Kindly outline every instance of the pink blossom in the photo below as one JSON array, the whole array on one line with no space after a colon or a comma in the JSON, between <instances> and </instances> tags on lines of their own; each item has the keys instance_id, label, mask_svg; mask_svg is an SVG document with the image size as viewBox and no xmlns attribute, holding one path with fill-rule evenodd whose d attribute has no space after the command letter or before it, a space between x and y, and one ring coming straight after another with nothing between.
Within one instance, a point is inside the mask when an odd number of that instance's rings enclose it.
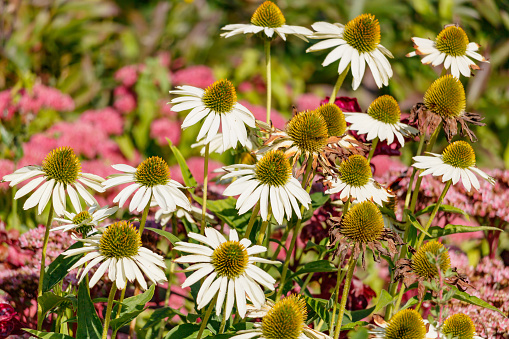
<instances>
[{"instance_id":1,"label":"pink blossom","mask_svg":"<svg viewBox=\"0 0 509 339\"><path fill-rule=\"evenodd\" d=\"M28 142L23 145L24 154L22 159L20 160L19 167L30 165L40 165L48 153L52 150L57 147L57 141L45 134L41 133L32 136Z\"/></svg>"},{"instance_id":2,"label":"pink blossom","mask_svg":"<svg viewBox=\"0 0 509 339\"><path fill-rule=\"evenodd\" d=\"M266 114L267 112L265 107L250 104L250 103L242 99L239 103L240 103L253 113L253 114L257 120L266 121ZM283 129L286 123L286 119L277 111L273 109L271 112L271 120L273 124L276 128Z\"/></svg>"},{"instance_id":3,"label":"pink blossom","mask_svg":"<svg viewBox=\"0 0 509 339\"><path fill-rule=\"evenodd\" d=\"M75 106L74 102L70 96L61 92L57 89L45 86L41 84L35 84L31 92L26 90L21 91L22 95L18 103L20 111L25 112L30 112L35 114L42 108L46 108L53 109L57 111L73 111Z\"/></svg>"},{"instance_id":4,"label":"pink blossom","mask_svg":"<svg viewBox=\"0 0 509 339\"><path fill-rule=\"evenodd\" d=\"M5 175L13 173L15 168L14 167L14 162L10 160L6 159L0 159L0 180ZM9 186L8 183L0 183L0 189L8 189Z\"/></svg>"},{"instance_id":5,"label":"pink blossom","mask_svg":"<svg viewBox=\"0 0 509 339\"><path fill-rule=\"evenodd\" d=\"M177 118L178 114L178 113L171 110L171 106L168 101L169 100L160 100L159 103L159 111L162 116L165 117L172 119L173 119Z\"/></svg>"},{"instance_id":6,"label":"pink blossom","mask_svg":"<svg viewBox=\"0 0 509 339\"><path fill-rule=\"evenodd\" d=\"M164 146L168 145L166 138L169 138L174 145L178 144L180 140L181 130L180 123L176 122L173 122L166 118L160 118L162 119L157 119L152 122L151 127L150 136L155 139L160 146Z\"/></svg>"},{"instance_id":7,"label":"pink blossom","mask_svg":"<svg viewBox=\"0 0 509 339\"><path fill-rule=\"evenodd\" d=\"M116 98L113 105L119 111L124 114L127 114L135 110L137 104L136 99L134 95L130 93L117 97Z\"/></svg>"},{"instance_id":8,"label":"pink blossom","mask_svg":"<svg viewBox=\"0 0 509 339\"><path fill-rule=\"evenodd\" d=\"M122 85L128 87L132 87L136 82L138 78L138 66L136 65L129 65L123 67L116 71L115 76L115 80L116 80L122 83Z\"/></svg>"},{"instance_id":9,"label":"pink blossom","mask_svg":"<svg viewBox=\"0 0 509 339\"><path fill-rule=\"evenodd\" d=\"M0 120L10 120L13 116L15 112L16 108L14 107L12 103L11 90L0 91Z\"/></svg>"},{"instance_id":10,"label":"pink blossom","mask_svg":"<svg viewBox=\"0 0 509 339\"><path fill-rule=\"evenodd\" d=\"M252 83L248 81L243 81L245 82L240 83L237 88L238 92L243 93L249 92L255 89Z\"/></svg>"},{"instance_id":11,"label":"pink blossom","mask_svg":"<svg viewBox=\"0 0 509 339\"><path fill-rule=\"evenodd\" d=\"M316 95L311 93L307 93L300 95L297 99L297 104L296 104L298 111L313 110L314 110L320 106L320 103L322 99Z\"/></svg>"},{"instance_id":12,"label":"pink blossom","mask_svg":"<svg viewBox=\"0 0 509 339\"><path fill-rule=\"evenodd\" d=\"M212 84L215 80L212 70L210 67L202 65L198 65L196 66L192 66L176 71L172 76L172 80L174 85L188 85L197 87L201 88L205 88Z\"/></svg>"},{"instance_id":13,"label":"pink blossom","mask_svg":"<svg viewBox=\"0 0 509 339\"><path fill-rule=\"evenodd\" d=\"M80 117L80 121L88 123L96 128L101 130L108 135L118 135L122 134L123 130L123 126L124 122L121 116L117 111L110 107L107 107L102 109L96 110L88 110L82 113Z\"/></svg>"},{"instance_id":14,"label":"pink blossom","mask_svg":"<svg viewBox=\"0 0 509 339\"><path fill-rule=\"evenodd\" d=\"M157 56L159 59L159 61L162 66L167 68L170 67L171 61L171 54L170 52L162 51L163 52L158 52Z\"/></svg>"}]
</instances>

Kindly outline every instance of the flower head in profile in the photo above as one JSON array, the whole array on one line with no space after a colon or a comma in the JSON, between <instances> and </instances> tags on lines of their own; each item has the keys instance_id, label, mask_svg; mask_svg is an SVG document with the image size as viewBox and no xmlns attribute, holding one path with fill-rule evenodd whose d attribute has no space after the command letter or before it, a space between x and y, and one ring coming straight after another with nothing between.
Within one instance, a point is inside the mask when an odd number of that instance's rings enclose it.
<instances>
[{"instance_id":1,"label":"flower head in profile","mask_svg":"<svg viewBox=\"0 0 509 339\"><path fill-rule=\"evenodd\" d=\"M205 146L209 143L209 153L217 153L221 154L226 151L223 146L223 133L217 133L214 138L207 143L207 139L205 138L191 145L191 148L200 148L200 155L203 156L205 155ZM257 135L252 130L248 129L248 136L246 140L245 148L250 152L258 148L259 143L259 139Z\"/></svg>"},{"instance_id":2,"label":"flower head in profile","mask_svg":"<svg viewBox=\"0 0 509 339\"><path fill-rule=\"evenodd\" d=\"M470 42L464 30L457 25L452 24L446 26L438 35L434 41L429 39L420 38L416 37L412 38L416 51L407 54L407 58L417 55L423 55L421 62L424 64L432 64L432 66L437 66L443 63L445 69L451 69L451 75L458 79L461 74L466 77L470 77L471 71L479 68L471 58L484 62L489 62L480 54L476 52L479 48L478 44L474 42Z\"/></svg>"},{"instance_id":3,"label":"flower head in profile","mask_svg":"<svg viewBox=\"0 0 509 339\"><path fill-rule=\"evenodd\" d=\"M427 327L425 322L417 311L410 309L405 309L398 312L387 322L382 319L375 319L375 322L378 326L368 332L373 336L374 339L435 339L436 337L427 336Z\"/></svg>"},{"instance_id":4,"label":"flower head in profile","mask_svg":"<svg viewBox=\"0 0 509 339\"><path fill-rule=\"evenodd\" d=\"M324 67L340 59L337 73L341 74L350 67L353 75L353 82L352 86L354 90L358 88L363 78L365 72L366 64L370 69L374 79L378 87L387 86L389 81L393 74L392 69L387 57L393 58L392 54L383 46L380 44L381 38L380 25L377 19L372 14L363 14L351 20L346 25L338 24L332 24L324 22L316 22L311 27L316 31L308 38L325 39L308 48L306 52L314 52L335 47L326 57L322 64Z\"/></svg>"},{"instance_id":5,"label":"flower head in profile","mask_svg":"<svg viewBox=\"0 0 509 339\"><path fill-rule=\"evenodd\" d=\"M468 315L462 313L458 313L448 317L439 331L435 327L431 326L428 333L428 337L433 338L437 338L439 333L441 338L473 339L482 339L482 337L477 335L475 331L475 326L472 320Z\"/></svg>"},{"instance_id":6,"label":"flower head in profile","mask_svg":"<svg viewBox=\"0 0 509 339\"><path fill-rule=\"evenodd\" d=\"M54 218L54 220L59 222L63 225L51 229L51 231L69 231L74 230L85 236L97 228L99 224L117 211L119 207L111 207L105 206L101 208L97 205L93 205L86 211L82 211L78 213L74 213L66 211L64 213L64 218Z\"/></svg>"},{"instance_id":7,"label":"flower head in profile","mask_svg":"<svg viewBox=\"0 0 509 339\"><path fill-rule=\"evenodd\" d=\"M271 39L275 37L274 32L284 40L286 40L286 35L293 35L307 42L306 36L312 34L312 31L304 27L296 26L286 25L286 19L278 6L273 1L265 1L255 11L251 19L251 24L230 24L223 27L222 30L229 31L220 35L226 38L240 34L254 34L261 33L263 37Z\"/></svg>"},{"instance_id":8,"label":"flower head in profile","mask_svg":"<svg viewBox=\"0 0 509 339\"><path fill-rule=\"evenodd\" d=\"M69 196L71 202L76 212L82 212L80 197L89 205L97 204L96 199L85 189L84 185L98 192L104 192L102 185L104 179L96 175L82 172L80 162L71 147L61 147L51 151L44 159L41 166L26 166L15 171L14 173L4 176L2 181L10 182L9 186L13 187L26 180L33 179L16 192L14 199L18 199L35 190L32 194L25 202L23 208L26 210L38 205L38 214L42 213L48 202L52 199L52 206L55 212L59 216L63 216L66 210L66 197Z\"/></svg>"},{"instance_id":9,"label":"flower head in profile","mask_svg":"<svg viewBox=\"0 0 509 339\"><path fill-rule=\"evenodd\" d=\"M462 135L467 137L473 142L477 140L475 134L469 129L468 124L480 126L485 124L481 122L484 118L477 113L466 112L466 99L464 87L459 80L451 75L444 75L433 82L425 93L424 99L424 103L418 103L412 110L409 118L410 122L417 122L421 134L426 135L431 135L442 122L444 130L448 142L451 142L452 139L458 132L457 124L460 123Z\"/></svg>"},{"instance_id":10,"label":"flower head in profile","mask_svg":"<svg viewBox=\"0 0 509 339\"><path fill-rule=\"evenodd\" d=\"M345 113L345 120L351 124L349 128L356 131L360 134L367 134L366 140L370 141L378 137L380 141L387 140L388 145L392 144L395 138L396 138L402 147L405 143L404 138L418 133L418 130L413 127L407 125L400 122L401 110L395 98L389 95L383 95L374 100L369 107L366 114L362 113Z\"/></svg>"},{"instance_id":11,"label":"flower head in profile","mask_svg":"<svg viewBox=\"0 0 509 339\"><path fill-rule=\"evenodd\" d=\"M265 247L257 245L251 246L251 240L243 238L239 241L237 232L231 229L228 241L219 231L209 227L205 230L205 236L191 232L187 236L204 244L205 245L183 242L177 242L174 250L190 253L175 260L176 263L191 264L185 271L195 272L188 276L182 287L188 287L205 278L199 289L196 301L198 310L211 302L217 294L215 307L217 316L221 315L221 309L226 298L225 318L230 318L235 301L240 316L244 318L247 310L246 299L250 299L256 307L261 307L265 302L265 295L260 285L270 290L274 290L275 279L263 270L256 266L255 263L279 264L279 262L272 261L254 256L267 251Z\"/></svg>"},{"instance_id":12,"label":"flower head in profile","mask_svg":"<svg viewBox=\"0 0 509 339\"><path fill-rule=\"evenodd\" d=\"M98 264L100 264L96 271L88 283L91 289L108 270L108 278L115 283L118 289L124 289L128 281L133 282L135 279L143 290L147 290L147 283L143 275L143 272L147 278L155 284L167 281L164 271L166 267L163 258L159 255L146 248L142 247L141 236L136 228L130 222L120 221L112 224L105 228L100 228L99 233L91 236L84 240L78 239L84 243L83 247L68 250L62 253L67 257L87 253L71 267L69 271L82 265L88 263L86 267L81 274L79 282L87 275L90 269Z\"/></svg>"},{"instance_id":13,"label":"flower head in profile","mask_svg":"<svg viewBox=\"0 0 509 339\"><path fill-rule=\"evenodd\" d=\"M166 211L174 211L179 206L188 210L191 208L189 200L181 190L184 186L170 178L170 171L166 162L160 157L154 156L143 161L137 168L124 164L111 165L113 168L124 173L110 175L103 185L106 189L120 185L130 183L130 185L126 187L114 198L113 202L118 203L120 208L135 191L136 192L130 202L129 209L131 212L135 210L141 212L150 202L153 197L159 206Z\"/></svg>"},{"instance_id":14,"label":"flower head in profile","mask_svg":"<svg viewBox=\"0 0 509 339\"><path fill-rule=\"evenodd\" d=\"M370 164L364 156L358 155L352 155L347 159L342 161L338 170L340 174L336 177L326 177L325 184L328 188L325 193L328 194L340 193L340 199L344 201L351 199L361 202L370 200L382 206L383 202L388 202L390 195L386 189L384 188L373 179Z\"/></svg>"},{"instance_id":15,"label":"flower head in profile","mask_svg":"<svg viewBox=\"0 0 509 339\"><path fill-rule=\"evenodd\" d=\"M307 209L311 203L311 199L308 193L301 186L298 180L292 176L292 169L290 163L282 151L269 151L254 165L244 165L240 164L223 167L228 173L221 178L226 179L234 177L238 178L228 187L227 187L223 194L227 196L233 196L240 195L236 204L239 214L243 214L250 210L258 203L260 204L261 217L264 221L268 219L269 209L279 225L282 224L285 213L288 220L292 217L294 211L299 219L302 218L298 201Z\"/></svg>"},{"instance_id":16,"label":"flower head in profile","mask_svg":"<svg viewBox=\"0 0 509 339\"><path fill-rule=\"evenodd\" d=\"M205 119L197 137L197 141L205 138L205 143L210 143L218 133L220 126L222 129L222 135L223 151L232 148L236 148L239 141L242 146L246 146L248 137L246 127L246 125L253 128L255 127L255 119L252 113L245 107L237 102L237 97L235 89L232 83L226 79L222 79L215 82L205 90L195 87L185 85L183 86L177 86L177 90L170 91L170 94L180 95L178 97L171 100L173 111L178 112L190 110L183 122L181 128L185 129Z\"/></svg>"},{"instance_id":17,"label":"flower head in profile","mask_svg":"<svg viewBox=\"0 0 509 339\"><path fill-rule=\"evenodd\" d=\"M167 225L174 216L178 220L186 219L190 223L197 223L195 219L200 220L202 213L202 209L192 205L190 209L186 209L179 206L174 211L159 209L155 212L155 221L159 223L163 226ZM212 214L206 213L205 215L207 223L216 223ZM158 206L156 201L152 201L151 207Z\"/></svg>"},{"instance_id":18,"label":"flower head in profile","mask_svg":"<svg viewBox=\"0 0 509 339\"><path fill-rule=\"evenodd\" d=\"M271 300L267 300L265 304L261 307L255 307L248 305L247 317L254 318L262 318L261 323L255 323L253 329L238 331L236 335L231 339L244 339L248 338L271 339L330 339L332 338L309 327L306 324L307 316L306 301L299 295L293 294L281 299L275 303Z\"/></svg>"},{"instance_id":19,"label":"flower head in profile","mask_svg":"<svg viewBox=\"0 0 509 339\"><path fill-rule=\"evenodd\" d=\"M356 260L362 252L362 264L365 269L365 255L366 247L372 250L374 260L380 261L380 254L392 257L397 251L395 246L404 243L397 234L384 227L384 221L381 213L378 207L372 201L365 201L354 205L348 212L341 217L331 217L327 222L331 227L330 234L331 242L329 247L334 249L339 242L334 254L339 256L341 264L344 260L349 248L352 248L352 254ZM386 241L388 250L382 246L382 241Z\"/></svg>"},{"instance_id":20,"label":"flower head in profile","mask_svg":"<svg viewBox=\"0 0 509 339\"><path fill-rule=\"evenodd\" d=\"M476 162L475 154L470 144L464 141L459 140L448 145L444 150L442 154L429 153L429 156L416 156L412 159L416 161L412 166L419 169L425 169L419 176L424 176L430 174L434 176L442 176L442 182L446 182L452 179L452 184L456 184L461 179L463 185L469 193L473 186L476 190L480 190L480 184L475 173L493 185L495 184L495 180L484 172L479 169L475 166Z\"/></svg>"}]
</instances>

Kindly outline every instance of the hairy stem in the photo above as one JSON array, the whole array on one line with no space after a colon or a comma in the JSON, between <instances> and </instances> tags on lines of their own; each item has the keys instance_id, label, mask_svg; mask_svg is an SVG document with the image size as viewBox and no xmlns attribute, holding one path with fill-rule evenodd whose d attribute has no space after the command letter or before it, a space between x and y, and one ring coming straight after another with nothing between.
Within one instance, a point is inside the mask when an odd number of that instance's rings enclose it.
<instances>
[{"instance_id":1,"label":"hairy stem","mask_svg":"<svg viewBox=\"0 0 509 339\"><path fill-rule=\"evenodd\" d=\"M107 308L105 316L103 333L102 334L102 339L107 339L108 330L112 311L113 303L116 291L117 290L115 282L113 282L112 285L109 295L108 300Z\"/></svg>"},{"instance_id":2,"label":"hairy stem","mask_svg":"<svg viewBox=\"0 0 509 339\"><path fill-rule=\"evenodd\" d=\"M338 339L341 327L343 317L345 312L346 304L353 275L355 268L356 264L356 260L355 260L353 255L349 258L348 267L348 271L346 277L345 283L343 288L343 292L340 306L337 324L334 333L334 339Z\"/></svg>"}]
</instances>

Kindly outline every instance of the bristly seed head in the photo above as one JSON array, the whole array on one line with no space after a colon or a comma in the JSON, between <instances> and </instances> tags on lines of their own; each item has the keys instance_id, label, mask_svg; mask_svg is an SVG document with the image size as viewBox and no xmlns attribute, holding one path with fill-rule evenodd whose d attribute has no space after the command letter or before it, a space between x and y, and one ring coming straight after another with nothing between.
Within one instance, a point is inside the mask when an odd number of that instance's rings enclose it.
<instances>
[{"instance_id":1,"label":"bristly seed head","mask_svg":"<svg viewBox=\"0 0 509 339\"><path fill-rule=\"evenodd\" d=\"M223 243L215 249L211 257L212 258L211 262L215 269L215 271L219 277L226 277L230 279L234 279L240 276L246 268L248 264L249 256L245 247L239 241L228 241Z\"/></svg>"},{"instance_id":2,"label":"bristly seed head","mask_svg":"<svg viewBox=\"0 0 509 339\"><path fill-rule=\"evenodd\" d=\"M326 146L328 137L327 124L323 116L315 111L306 111L299 113L292 118L288 124L286 130L288 135L300 150L305 153L318 153Z\"/></svg>"},{"instance_id":3,"label":"bristly seed head","mask_svg":"<svg viewBox=\"0 0 509 339\"><path fill-rule=\"evenodd\" d=\"M138 231L130 222L124 221L119 221L108 226L101 236L99 244L99 250L102 255L107 258L114 258L118 259L123 258L131 258L137 254L142 244L140 235Z\"/></svg>"},{"instance_id":4,"label":"bristly seed head","mask_svg":"<svg viewBox=\"0 0 509 339\"><path fill-rule=\"evenodd\" d=\"M437 241L430 241L419 248L413 256L411 265L412 269L416 274L425 279L430 279L434 278L438 276L438 272L437 267L428 260L427 253L431 254L433 256L438 256L439 250L444 248L443 244ZM443 273L450 267L450 260L449 255L447 249L441 253L440 258L440 268Z\"/></svg>"},{"instance_id":5,"label":"bristly seed head","mask_svg":"<svg viewBox=\"0 0 509 339\"><path fill-rule=\"evenodd\" d=\"M372 118L387 124L397 124L400 120L401 110L395 98L389 95L383 95L374 100L368 108L367 112Z\"/></svg>"},{"instance_id":6,"label":"bristly seed head","mask_svg":"<svg viewBox=\"0 0 509 339\"><path fill-rule=\"evenodd\" d=\"M348 44L359 51L359 53L363 53L370 52L376 49L381 40L380 26L378 21L373 14L362 14L348 22L344 27L343 38Z\"/></svg>"},{"instance_id":7,"label":"bristly seed head","mask_svg":"<svg viewBox=\"0 0 509 339\"><path fill-rule=\"evenodd\" d=\"M346 213L341 222L341 234L354 241L360 243L368 243L377 240L381 235L384 228L384 223L382 215L377 206L372 201L364 201L366 202L359 203L355 205Z\"/></svg>"},{"instance_id":8,"label":"bristly seed head","mask_svg":"<svg viewBox=\"0 0 509 339\"><path fill-rule=\"evenodd\" d=\"M474 166L476 162L475 154L473 149L470 144L464 141L460 140L452 143L447 146L442 153L443 161L448 164L454 167L465 169L469 167Z\"/></svg>"},{"instance_id":9,"label":"bristly seed head","mask_svg":"<svg viewBox=\"0 0 509 339\"><path fill-rule=\"evenodd\" d=\"M307 316L306 304L300 295L291 295L278 301L266 315L262 318L262 329L263 337L267 339L298 339L302 334Z\"/></svg>"},{"instance_id":10,"label":"bristly seed head","mask_svg":"<svg viewBox=\"0 0 509 339\"><path fill-rule=\"evenodd\" d=\"M53 179L57 182L68 185L76 182L81 171L81 165L79 160L71 147L61 147L51 151L45 158L42 163L42 169L45 173L47 180Z\"/></svg>"},{"instance_id":11,"label":"bristly seed head","mask_svg":"<svg viewBox=\"0 0 509 339\"><path fill-rule=\"evenodd\" d=\"M254 25L263 27L276 28L283 26L285 23L285 19L281 11L277 5L271 1L264 1L256 10L253 15L250 22Z\"/></svg>"},{"instance_id":12,"label":"bristly seed head","mask_svg":"<svg viewBox=\"0 0 509 339\"><path fill-rule=\"evenodd\" d=\"M452 336L453 338L464 339L473 339L475 331L475 327L473 322L471 318L467 315L460 313L451 316L445 320L442 330L442 333L447 336Z\"/></svg>"},{"instance_id":13,"label":"bristly seed head","mask_svg":"<svg viewBox=\"0 0 509 339\"><path fill-rule=\"evenodd\" d=\"M230 112L233 108L237 101L237 97L235 89L233 85L230 81L225 79L222 79L215 82L208 87L202 97L202 101L206 107L215 112L223 114Z\"/></svg>"},{"instance_id":14,"label":"bristly seed head","mask_svg":"<svg viewBox=\"0 0 509 339\"><path fill-rule=\"evenodd\" d=\"M157 156L154 156L147 159L140 164L137 168L135 174L135 181L142 186L151 187L158 185L165 185L169 182L170 178L170 173L169 168L166 162L161 158Z\"/></svg>"},{"instance_id":15,"label":"bristly seed head","mask_svg":"<svg viewBox=\"0 0 509 339\"><path fill-rule=\"evenodd\" d=\"M424 339L426 335L426 327L420 314L416 311L412 309L407 309L400 311L393 316L388 323L385 333L385 339Z\"/></svg>"},{"instance_id":16,"label":"bristly seed head","mask_svg":"<svg viewBox=\"0 0 509 339\"><path fill-rule=\"evenodd\" d=\"M256 164L255 169L255 174L257 179L263 184L271 186L282 186L286 185L291 177L292 172L292 168L289 161L284 155L283 151L270 151L263 156Z\"/></svg>"},{"instance_id":17,"label":"bristly seed head","mask_svg":"<svg viewBox=\"0 0 509 339\"><path fill-rule=\"evenodd\" d=\"M340 177L342 181L350 186L356 187L360 187L366 185L372 177L372 174L370 165L366 158L360 155L351 155L348 159L344 159L339 167Z\"/></svg>"},{"instance_id":18,"label":"bristly seed head","mask_svg":"<svg viewBox=\"0 0 509 339\"><path fill-rule=\"evenodd\" d=\"M467 47L469 40L465 32L462 28L453 25L445 28L439 33L435 41L436 47L439 51L448 55L455 56L461 56L465 55Z\"/></svg>"},{"instance_id":19,"label":"bristly seed head","mask_svg":"<svg viewBox=\"0 0 509 339\"><path fill-rule=\"evenodd\" d=\"M326 122L329 136L341 136L345 133L347 125L346 124L345 118L343 113L339 107L333 103L325 103L315 110L323 116Z\"/></svg>"},{"instance_id":20,"label":"bristly seed head","mask_svg":"<svg viewBox=\"0 0 509 339\"><path fill-rule=\"evenodd\" d=\"M87 211L83 211L79 213L75 215L75 216L72 220L73 224L78 225L81 223L86 222L90 222L92 219L92 215Z\"/></svg>"},{"instance_id":21,"label":"bristly seed head","mask_svg":"<svg viewBox=\"0 0 509 339\"><path fill-rule=\"evenodd\" d=\"M460 81L451 75L445 75L439 78L432 83L424 95L424 102L428 110L430 110L444 118L452 118L461 116L465 110L466 106L466 101L464 88Z\"/></svg>"}]
</instances>

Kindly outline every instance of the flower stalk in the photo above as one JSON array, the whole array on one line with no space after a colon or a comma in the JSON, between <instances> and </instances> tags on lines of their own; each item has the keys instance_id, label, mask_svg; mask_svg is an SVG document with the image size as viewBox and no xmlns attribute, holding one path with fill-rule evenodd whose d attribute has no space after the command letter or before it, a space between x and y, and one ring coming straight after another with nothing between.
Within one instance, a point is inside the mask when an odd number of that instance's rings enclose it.
<instances>
[{"instance_id":1,"label":"flower stalk","mask_svg":"<svg viewBox=\"0 0 509 339\"><path fill-rule=\"evenodd\" d=\"M201 339L202 336L207 324L217 299L217 295L216 295L213 300L210 304L202 321L197 337L197 339Z\"/></svg>"},{"instance_id":2,"label":"flower stalk","mask_svg":"<svg viewBox=\"0 0 509 339\"><path fill-rule=\"evenodd\" d=\"M207 199L208 177L208 172L209 152L209 148L210 144L208 142L205 147L204 173L203 195L202 212L201 225L200 234L203 235L205 234L206 220L206 207Z\"/></svg>"},{"instance_id":3,"label":"flower stalk","mask_svg":"<svg viewBox=\"0 0 509 339\"><path fill-rule=\"evenodd\" d=\"M376 147L378 143L379 139L377 136L372 142L371 148L368 156L367 161L370 162L374 154Z\"/></svg>"},{"instance_id":4,"label":"flower stalk","mask_svg":"<svg viewBox=\"0 0 509 339\"><path fill-rule=\"evenodd\" d=\"M112 286L109 294L107 308L105 316L104 327L102 335L102 339L107 339L108 331L109 326L111 317L112 310L115 294L117 289L115 283L112 283Z\"/></svg>"},{"instance_id":5,"label":"flower stalk","mask_svg":"<svg viewBox=\"0 0 509 339\"><path fill-rule=\"evenodd\" d=\"M334 339L338 339L345 310L352 279L356 264L356 260L352 254L349 260L348 265L348 269L342 295L341 303L339 308L339 312L337 324L334 333Z\"/></svg>"},{"instance_id":6,"label":"flower stalk","mask_svg":"<svg viewBox=\"0 0 509 339\"><path fill-rule=\"evenodd\" d=\"M38 286L38 297L42 296L42 291L45 273L45 265L47 253L47 247L49 238L49 234L53 217L53 204L51 201L50 205L48 217L46 224L44 237L43 242L40 270ZM37 330L41 330L43 322L43 312L42 307L38 301L37 320Z\"/></svg>"},{"instance_id":7,"label":"flower stalk","mask_svg":"<svg viewBox=\"0 0 509 339\"><path fill-rule=\"evenodd\" d=\"M270 124L271 108L271 62L270 43L270 39L265 39L264 41L265 57L266 63L267 91L267 109L266 118L267 124Z\"/></svg>"},{"instance_id":8,"label":"flower stalk","mask_svg":"<svg viewBox=\"0 0 509 339\"><path fill-rule=\"evenodd\" d=\"M340 73L337 80L335 84L331 95L329 101L329 103L334 103L336 99L337 94L339 91L339 90L343 83L350 68L350 63L341 74Z\"/></svg>"}]
</instances>

